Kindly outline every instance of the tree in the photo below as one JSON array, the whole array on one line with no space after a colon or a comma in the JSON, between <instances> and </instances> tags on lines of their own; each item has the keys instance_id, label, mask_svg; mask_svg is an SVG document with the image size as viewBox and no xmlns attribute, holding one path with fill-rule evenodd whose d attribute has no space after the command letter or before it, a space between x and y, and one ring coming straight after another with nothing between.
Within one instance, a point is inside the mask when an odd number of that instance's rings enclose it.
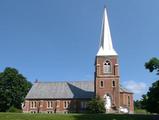
<instances>
[{"instance_id":1,"label":"tree","mask_svg":"<svg viewBox=\"0 0 159 120\"><path fill-rule=\"evenodd\" d=\"M0 111L4 112L8 110L9 108L14 106L15 108L20 109L21 109L21 103L23 102L26 95L30 88L31 88L32 84L26 80L27 79L14 68L7 67L4 71L0 73Z\"/></svg>"},{"instance_id":2,"label":"tree","mask_svg":"<svg viewBox=\"0 0 159 120\"><path fill-rule=\"evenodd\" d=\"M141 101L140 100L136 100L135 102L134 100L134 108L137 109L142 109Z\"/></svg>"},{"instance_id":3,"label":"tree","mask_svg":"<svg viewBox=\"0 0 159 120\"><path fill-rule=\"evenodd\" d=\"M98 95L95 99L94 97L90 102L89 100L88 107L87 108L88 112L93 113L105 113L104 101L102 100L101 99Z\"/></svg>"},{"instance_id":4,"label":"tree","mask_svg":"<svg viewBox=\"0 0 159 120\"><path fill-rule=\"evenodd\" d=\"M142 100L141 98L140 102L142 106L141 107L142 109L146 109L148 96L146 95L148 94L144 94L143 96L142 94Z\"/></svg>"},{"instance_id":5,"label":"tree","mask_svg":"<svg viewBox=\"0 0 159 120\"><path fill-rule=\"evenodd\" d=\"M146 93L148 94L143 95L142 98L141 103L143 108L145 108L148 112L155 113L159 113L159 80L155 82L154 82L151 87L150 87L148 92ZM147 63L146 61L145 66L146 69L149 69L150 72L153 72L155 70L157 71L157 75L159 75L159 59L155 58L150 59Z\"/></svg>"},{"instance_id":6,"label":"tree","mask_svg":"<svg viewBox=\"0 0 159 120\"><path fill-rule=\"evenodd\" d=\"M154 82L150 88L149 89L149 90L146 95L143 95L142 98L141 103L143 108L147 110L148 112L153 113L159 113L159 80L155 82Z\"/></svg>"},{"instance_id":7,"label":"tree","mask_svg":"<svg viewBox=\"0 0 159 120\"><path fill-rule=\"evenodd\" d=\"M157 75L159 75L159 59L158 59L154 57L152 58L147 62L145 63L145 67L147 70L148 68L150 72L153 72L155 69L157 71Z\"/></svg>"}]
</instances>

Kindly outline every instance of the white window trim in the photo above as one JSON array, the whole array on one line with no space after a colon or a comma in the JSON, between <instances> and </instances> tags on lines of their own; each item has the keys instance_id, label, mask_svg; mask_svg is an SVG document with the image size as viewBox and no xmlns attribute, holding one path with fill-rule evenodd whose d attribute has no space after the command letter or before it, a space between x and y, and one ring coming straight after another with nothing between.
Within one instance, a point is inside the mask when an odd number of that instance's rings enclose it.
<instances>
[{"instance_id":1,"label":"white window trim","mask_svg":"<svg viewBox=\"0 0 159 120\"><path fill-rule=\"evenodd\" d=\"M107 59L103 62L103 73L107 74L112 73L112 62L108 59ZM110 72L106 72L105 69L105 65L104 65L106 62L107 61L111 62L110 63Z\"/></svg>"},{"instance_id":2,"label":"white window trim","mask_svg":"<svg viewBox=\"0 0 159 120\"><path fill-rule=\"evenodd\" d=\"M99 82L99 86L100 88L104 88L104 80L100 80ZM101 86L101 82L103 82L103 86Z\"/></svg>"},{"instance_id":3,"label":"white window trim","mask_svg":"<svg viewBox=\"0 0 159 120\"><path fill-rule=\"evenodd\" d=\"M82 109L86 109L87 107L87 102L85 101L81 101L81 107Z\"/></svg>"},{"instance_id":4,"label":"white window trim","mask_svg":"<svg viewBox=\"0 0 159 120\"><path fill-rule=\"evenodd\" d=\"M31 108L37 108L37 102L35 101L31 101L30 109Z\"/></svg>"},{"instance_id":5,"label":"white window trim","mask_svg":"<svg viewBox=\"0 0 159 120\"><path fill-rule=\"evenodd\" d=\"M47 108L53 108L53 101L47 101Z\"/></svg>"},{"instance_id":6,"label":"white window trim","mask_svg":"<svg viewBox=\"0 0 159 120\"><path fill-rule=\"evenodd\" d=\"M63 106L66 110L69 106L69 101L64 101L63 104Z\"/></svg>"},{"instance_id":7,"label":"white window trim","mask_svg":"<svg viewBox=\"0 0 159 120\"><path fill-rule=\"evenodd\" d=\"M128 94L127 100L128 98L127 103L128 101L128 106L130 106L130 96Z\"/></svg>"},{"instance_id":8,"label":"white window trim","mask_svg":"<svg viewBox=\"0 0 159 120\"><path fill-rule=\"evenodd\" d=\"M112 86L113 88L116 87L116 81L114 80L112 80ZM113 81L114 83L115 86L113 86Z\"/></svg>"}]
</instances>

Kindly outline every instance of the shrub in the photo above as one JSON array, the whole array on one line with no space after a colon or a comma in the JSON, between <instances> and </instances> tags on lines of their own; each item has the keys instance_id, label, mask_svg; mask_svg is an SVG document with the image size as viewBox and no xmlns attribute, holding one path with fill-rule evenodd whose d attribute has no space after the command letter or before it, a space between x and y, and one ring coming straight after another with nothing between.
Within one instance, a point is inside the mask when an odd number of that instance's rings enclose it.
<instances>
[{"instance_id":1,"label":"shrub","mask_svg":"<svg viewBox=\"0 0 159 120\"><path fill-rule=\"evenodd\" d=\"M87 109L89 113L105 113L104 101L102 100L101 99L99 96L95 98L93 98L90 102L89 100Z\"/></svg>"},{"instance_id":2,"label":"shrub","mask_svg":"<svg viewBox=\"0 0 159 120\"><path fill-rule=\"evenodd\" d=\"M12 112L17 113L21 113L23 111L20 109L18 109L13 106L11 106L8 110L7 112Z\"/></svg>"}]
</instances>

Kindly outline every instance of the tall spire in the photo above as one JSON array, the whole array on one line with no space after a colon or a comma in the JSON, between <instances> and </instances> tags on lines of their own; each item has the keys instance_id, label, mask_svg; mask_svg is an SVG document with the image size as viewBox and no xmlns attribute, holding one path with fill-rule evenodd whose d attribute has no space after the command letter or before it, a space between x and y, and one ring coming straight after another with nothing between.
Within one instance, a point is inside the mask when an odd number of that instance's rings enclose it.
<instances>
[{"instance_id":1,"label":"tall spire","mask_svg":"<svg viewBox=\"0 0 159 120\"><path fill-rule=\"evenodd\" d=\"M109 25L107 13L106 7L105 6L104 11L102 23L102 27L100 44L99 50L97 54L97 56L105 56L114 55L118 55L114 49L113 46L111 36Z\"/></svg>"}]
</instances>

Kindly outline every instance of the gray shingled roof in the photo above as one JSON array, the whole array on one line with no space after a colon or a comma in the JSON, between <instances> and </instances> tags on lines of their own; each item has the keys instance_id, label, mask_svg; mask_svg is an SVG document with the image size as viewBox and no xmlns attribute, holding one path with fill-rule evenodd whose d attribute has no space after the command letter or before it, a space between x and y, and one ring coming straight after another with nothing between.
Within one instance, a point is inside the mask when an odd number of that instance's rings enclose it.
<instances>
[{"instance_id":1,"label":"gray shingled roof","mask_svg":"<svg viewBox=\"0 0 159 120\"><path fill-rule=\"evenodd\" d=\"M120 92L133 93L131 92L127 89L125 88L121 85L120 86Z\"/></svg>"},{"instance_id":2,"label":"gray shingled roof","mask_svg":"<svg viewBox=\"0 0 159 120\"><path fill-rule=\"evenodd\" d=\"M94 94L94 82L92 81L77 81L73 82L55 82L47 83L43 83L37 82L39 83L34 83L34 84L30 90L26 97L26 99L68 99L77 98L75 99L93 98Z\"/></svg>"},{"instance_id":3,"label":"gray shingled roof","mask_svg":"<svg viewBox=\"0 0 159 120\"><path fill-rule=\"evenodd\" d=\"M94 81L92 80L88 81L83 81L65 82L52 82L48 83L44 82L41 83L41 82L34 83L34 84L28 93L26 97L26 99L74 99L86 99L93 98L94 94ZM120 85L120 92L123 92L132 93L125 88Z\"/></svg>"}]
</instances>

